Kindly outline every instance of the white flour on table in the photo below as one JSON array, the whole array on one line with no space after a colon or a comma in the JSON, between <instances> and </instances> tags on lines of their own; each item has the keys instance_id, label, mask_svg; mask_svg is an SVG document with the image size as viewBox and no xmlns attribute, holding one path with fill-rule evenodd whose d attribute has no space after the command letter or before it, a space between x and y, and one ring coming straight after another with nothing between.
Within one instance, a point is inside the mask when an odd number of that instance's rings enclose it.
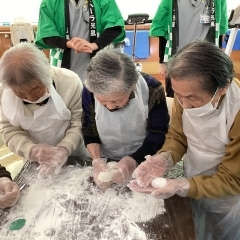
<instances>
[{"instance_id":1,"label":"white flour on table","mask_svg":"<svg viewBox=\"0 0 240 240\"><path fill-rule=\"evenodd\" d=\"M0 240L18 240L22 239L27 240L116 240L149 240L148 235L136 224L149 221L158 215L165 212L164 204L163 200L156 199L146 195L130 191L126 186L119 186L113 185L110 189L103 190L95 186L90 177L92 169L91 167L79 168L68 166L57 178L47 179L33 179L29 187L23 190L20 200L17 205L8 210L0 211ZM22 229L13 231L9 230L9 226L14 220L21 219L26 219L25 225Z\"/></svg>"}]
</instances>

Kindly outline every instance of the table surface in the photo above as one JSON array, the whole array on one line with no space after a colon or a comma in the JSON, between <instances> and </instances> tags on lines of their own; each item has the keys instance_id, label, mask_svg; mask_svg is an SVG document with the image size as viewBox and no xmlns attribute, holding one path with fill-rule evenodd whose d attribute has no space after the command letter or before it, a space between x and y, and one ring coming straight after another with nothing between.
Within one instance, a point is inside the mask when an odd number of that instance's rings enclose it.
<instances>
[{"instance_id":1,"label":"table surface","mask_svg":"<svg viewBox=\"0 0 240 240\"><path fill-rule=\"evenodd\" d=\"M148 229L144 230L149 233L150 239L163 240L197 240L196 236L193 217L192 214L190 199L188 198L182 198L176 195L168 199L164 200L166 211L163 215L159 215L152 221L146 225Z\"/></svg>"},{"instance_id":2,"label":"table surface","mask_svg":"<svg viewBox=\"0 0 240 240\"><path fill-rule=\"evenodd\" d=\"M121 237L117 236L113 237L109 237L109 232L106 238L100 238L101 234L94 234L93 231L99 231L103 229L104 221L100 222L99 220L100 216L96 217L95 222L95 226L90 228L91 231L89 237L81 237L71 234L73 230L87 232L79 227L82 225L86 229L86 218L89 219L93 216L89 213L95 209L88 206L95 204L94 200L90 200L87 205L82 206L74 201L74 209L73 213L70 213L71 207L65 213L62 207L66 208L68 207L66 203L70 203L68 198L68 201L63 202L62 197L64 195L60 195L54 199L60 203L53 203L51 200L42 204L41 208L37 207L38 199L34 201L30 200L30 205L25 210L22 203L18 204L10 209L0 210L0 236L0 240L5 239L9 240L16 239L33 239L32 236L38 236L31 233L31 228L34 223L39 225L44 223L42 222L49 212L53 215L59 215L64 214L68 217L72 218L71 222L67 224L59 220L58 228L62 228L62 231L55 230L51 235L48 228L48 235L45 228L44 232L49 238L44 235L44 238L40 237L35 239L65 239L68 235L68 239L85 240L92 240L107 239L111 240L115 239L132 240L139 240L141 238L126 237L127 235ZM149 221L135 222L137 227L146 234L146 237L141 239L161 240L195 240L196 237L190 202L190 198L183 198L176 196L174 196L164 201L164 206L166 210L163 214L159 214ZM33 223L26 227L26 230L22 230L18 234L17 231L11 232L8 228L9 224L19 215L13 213L20 212L19 216L24 216L24 212L28 212L31 207L36 210ZM90 191L94 191L93 198L95 197L95 193L100 194L99 196L99 201L107 201L100 198L110 190L99 192L100 191L92 181ZM44 190L46 188L45 192L41 194L33 188L30 188L31 192L36 191L36 198L47 196L46 191L50 191L51 187L44 187L44 180L40 180ZM119 191L116 195L125 194L126 200L133 193L125 186L124 191ZM30 187L25 188L23 193L24 197L24 200L29 202L27 195L28 189L32 186L29 182ZM77 218L75 217L79 207L84 209L78 213L82 216ZM91 199L82 198L83 194L81 195L81 201L85 201ZM69 178L66 175L65 178L60 180L63 182ZM134 211L143 211L139 205L139 209L135 209ZM105 211L99 211L102 215L106 214ZM61 211L55 206L57 205L61 206ZM57 192L58 189L53 187L53 191ZM119 219L114 219L115 213L113 215L113 222ZM123 216L122 221L126 223L126 220ZM107 219L107 215L105 222L108 224ZM66 186L66 188L71 188L71 186ZM66 193L69 189L65 189ZM80 178L79 182L82 184ZM142 205L144 208L144 201ZM73 214L72 216L68 214ZM34 205L35 202L36 208Z\"/></svg>"}]
</instances>

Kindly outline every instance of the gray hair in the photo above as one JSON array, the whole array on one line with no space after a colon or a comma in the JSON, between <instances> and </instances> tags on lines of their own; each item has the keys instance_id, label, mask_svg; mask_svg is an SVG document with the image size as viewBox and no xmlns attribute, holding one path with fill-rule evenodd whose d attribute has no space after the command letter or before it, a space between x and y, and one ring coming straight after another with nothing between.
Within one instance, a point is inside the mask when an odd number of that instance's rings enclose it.
<instances>
[{"instance_id":1,"label":"gray hair","mask_svg":"<svg viewBox=\"0 0 240 240\"><path fill-rule=\"evenodd\" d=\"M20 43L10 48L10 49L5 52L0 60L0 80L3 86L14 87L19 87L27 85L31 85L34 82L38 81L42 82L45 86L49 86L52 82L52 70L49 64L49 61L45 54L33 44L29 43Z\"/></svg>"},{"instance_id":2,"label":"gray hair","mask_svg":"<svg viewBox=\"0 0 240 240\"><path fill-rule=\"evenodd\" d=\"M168 63L168 68L167 73L168 77L178 80L188 79L192 77L196 77L201 80L199 82L202 89L212 95L216 92L217 88L222 88L227 87L234 77L235 74L233 64L231 60L220 48L216 46L212 43L205 41L195 41L184 46L176 55L172 57Z\"/></svg>"},{"instance_id":3,"label":"gray hair","mask_svg":"<svg viewBox=\"0 0 240 240\"><path fill-rule=\"evenodd\" d=\"M131 93L135 86L138 80L139 75L136 69L134 62L127 55L120 52L119 51L103 49L104 50L99 51L96 56L92 58L87 68L87 80L84 85L92 92L95 94L105 95L122 92L125 93Z\"/></svg>"}]
</instances>

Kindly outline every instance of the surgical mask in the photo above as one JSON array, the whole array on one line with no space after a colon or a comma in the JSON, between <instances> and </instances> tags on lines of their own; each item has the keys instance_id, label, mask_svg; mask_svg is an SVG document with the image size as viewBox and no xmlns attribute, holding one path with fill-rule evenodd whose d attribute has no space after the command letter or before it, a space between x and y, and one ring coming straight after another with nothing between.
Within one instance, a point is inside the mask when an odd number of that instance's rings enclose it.
<instances>
[{"instance_id":1,"label":"surgical mask","mask_svg":"<svg viewBox=\"0 0 240 240\"><path fill-rule=\"evenodd\" d=\"M218 90L219 89L217 89L214 95L210 101L206 104L200 107L195 108L191 108L187 109L183 108L185 112L191 115L199 117L206 116L210 114L215 111L218 105L218 103L220 98L220 96L218 100L214 105L213 107L212 102L212 101L214 98ZM181 105L182 105L179 100L178 100Z\"/></svg>"},{"instance_id":2,"label":"surgical mask","mask_svg":"<svg viewBox=\"0 0 240 240\"><path fill-rule=\"evenodd\" d=\"M35 104L43 102L45 100L50 97L50 95L47 91L44 95L37 100L33 102L30 101L26 99L21 99L24 101L30 103L35 103Z\"/></svg>"},{"instance_id":3,"label":"surgical mask","mask_svg":"<svg viewBox=\"0 0 240 240\"><path fill-rule=\"evenodd\" d=\"M117 106L113 109L109 110L111 109L109 109L105 106L103 107L106 107L110 112L114 112L118 110L123 108L129 104L130 98L127 103L123 106L121 107Z\"/></svg>"}]
</instances>

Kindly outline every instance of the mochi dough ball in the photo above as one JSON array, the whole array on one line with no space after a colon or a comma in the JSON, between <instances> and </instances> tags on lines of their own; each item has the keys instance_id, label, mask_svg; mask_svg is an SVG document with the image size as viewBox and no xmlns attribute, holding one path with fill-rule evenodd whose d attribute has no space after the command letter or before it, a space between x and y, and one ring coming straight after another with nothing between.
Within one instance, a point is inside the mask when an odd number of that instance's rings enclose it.
<instances>
[{"instance_id":1,"label":"mochi dough ball","mask_svg":"<svg viewBox=\"0 0 240 240\"><path fill-rule=\"evenodd\" d=\"M152 187L157 188L161 188L165 186L166 186L167 182L168 181L164 178L158 177L160 178L157 178L153 179L151 183Z\"/></svg>"},{"instance_id":2,"label":"mochi dough ball","mask_svg":"<svg viewBox=\"0 0 240 240\"><path fill-rule=\"evenodd\" d=\"M112 180L113 176L116 172L118 170L113 169L118 163L119 162L112 161L107 163L107 168L108 168L106 172L100 172L98 176L98 180L102 182L110 182Z\"/></svg>"}]
</instances>

